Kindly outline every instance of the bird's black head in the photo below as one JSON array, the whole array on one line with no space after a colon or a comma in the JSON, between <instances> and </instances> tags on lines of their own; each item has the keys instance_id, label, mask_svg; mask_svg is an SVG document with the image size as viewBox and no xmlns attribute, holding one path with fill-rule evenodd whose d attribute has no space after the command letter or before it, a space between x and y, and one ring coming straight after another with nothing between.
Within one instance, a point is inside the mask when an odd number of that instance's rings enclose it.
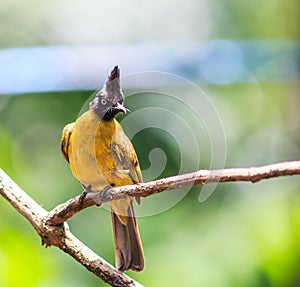
<instances>
[{"instance_id":1,"label":"bird's black head","mask_svg":"<svg viewBox=\"0 0 300 287\"><path fill-rule=\"evenodd\" d=\"M126 113L127 109L123 106L124 98L120 85L120 69L116 66L115 66L103 87L96 95L94 99L90 103L90 108L102 119L106 121L112 120L119 112Z\"/></svg>"}]
</instances>

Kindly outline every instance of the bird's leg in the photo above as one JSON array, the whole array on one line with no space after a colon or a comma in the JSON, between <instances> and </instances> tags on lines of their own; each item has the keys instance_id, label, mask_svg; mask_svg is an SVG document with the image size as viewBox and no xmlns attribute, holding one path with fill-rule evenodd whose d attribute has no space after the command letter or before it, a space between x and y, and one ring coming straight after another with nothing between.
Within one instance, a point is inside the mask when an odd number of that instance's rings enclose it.
<instances>
[{"instance_id":1,"label":"bird's leg","mask_svg":"<svg viewBox=\"0 0 300 287\"><path fill-rule=\"evenodd\" d=\"M107 201L107 192L116 185L114 184L110 184L106 186L101 190L100 191L99 196L97 199L93 196L92 200L93 200L98 207L100 207L104 201ZM80 196L79 199L80 204L83 204L83 200L84 200L88 193L92 192L91 185L87 186L86 186L82 184L84 190Z\"/></svg>"},{"instance_id":2,"label":"bird's leg","mask_svg":"<svg viewBox=\"0 0 300 287\"><path fill-rule=\"evenodd\" d=\"M84 185L82 185L84 189L84 190L81 194L79 198L79 201L82 206L83 202L83 201L88 193L92 191L91 189L91 185L87 186L87 187Z\"/></svg>"},{"instance_id":3,"label":"bird's leg","mask_svg":"<svg viewBox=\"0 0 300 287\"><path fill-rule=\"evenodd\" d=\"M103 201L105 199L107 192L115 186L115 184L113 183L111 184L110 184L104 187L101 191L99 198L100 201Z\"/></svg>"}]
</instances>

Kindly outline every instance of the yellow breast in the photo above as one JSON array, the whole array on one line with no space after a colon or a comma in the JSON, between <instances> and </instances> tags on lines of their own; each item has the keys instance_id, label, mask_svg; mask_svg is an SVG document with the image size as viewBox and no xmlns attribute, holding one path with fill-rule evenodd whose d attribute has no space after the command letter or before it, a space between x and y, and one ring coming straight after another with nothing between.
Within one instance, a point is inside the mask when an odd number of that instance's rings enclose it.
<instances>
[{"instance_id":1,"label":"yellow breast","mask_svg":"<svg viewBox=\"0 0 300 287\"><path fill-rule=\"evenodd\" d=\"M76 120L72 134L72 149L68 152L71 156L69 159L71 168L73 173L80 182L86 186L91 185L93 191L97 191L110 184L108 175L112 173L115 168L113 158L112 159L111 146L112 140L118 124L115 120L109 121L102 121L93 111L89 110Z\"/></svg>"}]
</instances>

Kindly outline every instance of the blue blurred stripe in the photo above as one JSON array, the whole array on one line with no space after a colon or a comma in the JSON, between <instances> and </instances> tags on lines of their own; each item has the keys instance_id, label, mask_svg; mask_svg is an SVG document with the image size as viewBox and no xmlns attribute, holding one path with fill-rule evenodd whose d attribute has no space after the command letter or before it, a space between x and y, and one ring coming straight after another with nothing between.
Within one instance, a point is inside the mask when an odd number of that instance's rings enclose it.
<instances>
[{"instance_id":1,"label":"blue blurred stripe","mask_svg":"<svg viewBox=\"0 0 300 287\"><path fill-rule=\"evenodd\" d=\"M110 69L117 64L121 66L123 75L148 71L156 71L173 73L193 81L202 81L218 85L236 83L243 83L267 81L278 82L293 82L299 80L299 69L300 61L299 42L287 39L278 39L265 41L251 40L244 40L232 41L224 39L220 39L202 43L149 44L122 46L53 46L14 48L0 50L0 94L15 94L31 92L57 91L91 89L95 89L105 80ZM139 88L139 82L135 86Z\"/></svg>"}]
</instances>

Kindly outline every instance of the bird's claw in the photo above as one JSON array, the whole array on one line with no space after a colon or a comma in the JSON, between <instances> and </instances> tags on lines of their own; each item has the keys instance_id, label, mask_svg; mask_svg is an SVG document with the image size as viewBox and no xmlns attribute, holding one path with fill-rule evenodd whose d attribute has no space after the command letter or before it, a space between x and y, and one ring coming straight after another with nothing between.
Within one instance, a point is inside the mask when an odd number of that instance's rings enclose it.
<instances>
[{"instance_id":1,"label":"bird's claw","mask_svg":"<svg viewBox=\"0 0 300 287\"><path fill-rule=\"evenodd\" d=\"M107 196L107 192L115 186L113 185L108 185L104 187L101 191L99 196L99 200L103 202L103 201L107 201L105 200Z\"/></svg>"},{"instance_id":2,"label":"bird's claw","mask_svg":"<svg viewBox=\"0 0 300 287\"><path fill-rule=\"evenodd\" d=\"M87 186L83 186L84 188L84 190L80 196L79 199L80 204L82 205L84 200L86 197L88 193L92 191L91 186L90 184L89 186L85 187Z\"/></svg>"}]
</instances>

